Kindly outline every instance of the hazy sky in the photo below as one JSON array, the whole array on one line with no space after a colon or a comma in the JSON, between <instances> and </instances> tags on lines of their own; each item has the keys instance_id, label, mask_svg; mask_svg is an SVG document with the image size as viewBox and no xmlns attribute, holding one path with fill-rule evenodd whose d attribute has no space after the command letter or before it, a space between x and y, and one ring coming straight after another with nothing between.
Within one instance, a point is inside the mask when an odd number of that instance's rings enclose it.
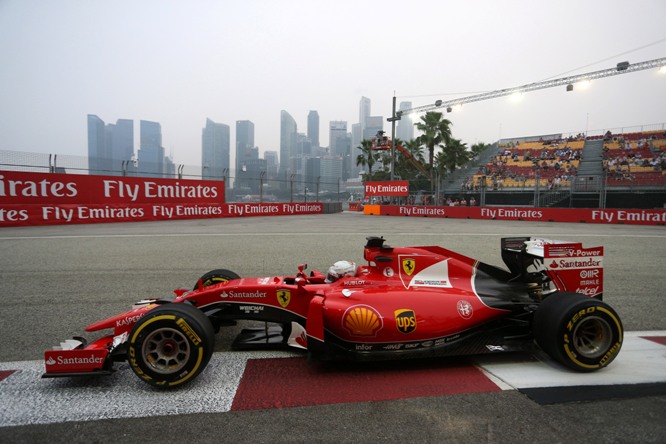
<instances>
[{"instance_id":1,"label":"hazy sky","mask_svg":"<svg viewBox=\"0 0 666 444\"><path fill-rule=\"evenodd\" d=\"M318 110L322 145L328 145L328 121L337 120L358 123L360 96L371 98L373 115L390 116L392 95L417 106L553 78L613 67L620 61L638 62L666 57L666 0L519 1L515 0L352 0L180 0L0 0L0 149L74 155L87 155L87 114L95 114L109 124L120 118L134 119L138 151L139 119L161 122L164 146L178 164L200 164L201 132L207 118L230 126L233 147L236 120L252 120L255 125L255 143L262 150L279 150L280 111L284 109L296 119L299 132L306 132L308 111ZM666 75L649 70L594 81L587 91L565 92L565 86L526 94L518 104L505 97L466 105L458 112L448 114L454 135L468 144L494 141L499 138L666 123Z\"/></svg>"}]
</instances>

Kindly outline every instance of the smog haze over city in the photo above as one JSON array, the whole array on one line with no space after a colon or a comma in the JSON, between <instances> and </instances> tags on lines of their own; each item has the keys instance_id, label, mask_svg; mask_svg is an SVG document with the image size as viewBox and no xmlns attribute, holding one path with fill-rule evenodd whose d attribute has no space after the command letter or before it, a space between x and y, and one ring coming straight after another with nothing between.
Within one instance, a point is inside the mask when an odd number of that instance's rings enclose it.
<instances>
[{"instance_id":1,"label":"smog haze over city","mask_svg":"<svg viewBox=\"0 0 666 444\"><path fill-rule=\"evenodd\" d=\"M620 61L634 63L666 57L666 3L662 0L531 1L347 0L148 1L0 0L0 150L87 156L87 114L95 114L109 124L119 119L134 119L137 151L140 119L161 123L163 145L176 164L201 164L201 133L207 118L230 126L233 146L235 121L244 120L255 122L255 142L261 152L279 150L281 109L295 117L299 132L305 133L308 111L319 111L321 146L327 146L329 121L347 121L348 129L359 120L359 102L362 96L372 100L371 116L384 116L385 128L389 132L393 97L414 107L555 78L615 67ZM666 75L653 69L595 80L587 89L567 92L564 86L525 94L518 103L507 97L467 104L446 116L452 123L453 136L470 146L478 142L491 143L500 138L613 129L666 123Z\"/></svg>"}]
</instances>

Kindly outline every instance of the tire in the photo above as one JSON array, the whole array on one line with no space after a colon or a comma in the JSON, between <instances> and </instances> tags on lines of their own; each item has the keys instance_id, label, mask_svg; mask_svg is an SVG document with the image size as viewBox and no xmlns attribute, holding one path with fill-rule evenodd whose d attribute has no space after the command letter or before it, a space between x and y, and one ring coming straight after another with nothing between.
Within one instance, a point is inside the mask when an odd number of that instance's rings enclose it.
<instances>
[{"instance_id":1,"label":"tire","mask_svg":"<svg viewBox=\"0 0 666 444\"><path fill-rule=\"evenodd\" d=\"M150 311L136 323L130 334L128 342L128 353L130 366L136 375L150 385L166 388L179 386L191 381L203 371L210 359L214 348L214 331L210 320L198 309L186 303L173 303L160 306Z\"/></svg>"},{"instance_id":2,"label":"tire","mask_svg":"<svg viewBox=\"0 0 666 444\"><path fill-rule=\"evenodd\" d=\"M623 339L623 328L619 316L611 307L600 300L576 293L555 293L543 301L536 311L533 322L534 336L538 345L552 358L567 367L582 372L590 372L606 367L614 360L621 348Z\"/></svg>"},{"instance_id":3,"label":"tire","mask_svg":"<svg viewBox=\"0 0 666 444\"><path fill-rule=\"evenodd\" d=\"M241 279L239 275L232 271L224 269L215 269L203 275L197 282L194 287L194 290L198 290L205 287L237 279Z\"/></svg>"}]
</instances>

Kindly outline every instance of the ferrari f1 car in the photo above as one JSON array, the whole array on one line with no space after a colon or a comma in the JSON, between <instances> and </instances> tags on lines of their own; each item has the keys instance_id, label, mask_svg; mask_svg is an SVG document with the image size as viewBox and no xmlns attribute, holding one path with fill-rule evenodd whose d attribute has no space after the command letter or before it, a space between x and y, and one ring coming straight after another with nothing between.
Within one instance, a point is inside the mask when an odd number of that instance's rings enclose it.
<instances>
[{"instance_id":1,"label":"ferrari f1 car","mask_svg":"<svg viewBox=\"0 0 666 444\"><path fill-rule=\"evenodd\" d=\"M603 247L583 248L582 244L526 237L503 238L500 252L508 270L487 264L438 246L391 248L382 237L368 237L364 250L365 263L335 281L319 271L306 272L306 265L299 265L296 275L243 278L228 270L218 269L204 274L191 289L176 290L171 299L141 300L129 311L88 326L85 331L113 330L110 334L88 343L79 336L45 352L46 377L109 374L114 371L114 363L126 361L137 376L155 387L175 387L191 381L206 368L213 351L216 331L239 320L264 321L263 328L243 329L231 346L235 350L288 348L304 349L311 358L366 360L477 354L522 350L536 351L535 343L556 362L571 369L588 373L608 366L620 352L624 331L618 314L603 300Z\"/></svg>"}]
</instances>

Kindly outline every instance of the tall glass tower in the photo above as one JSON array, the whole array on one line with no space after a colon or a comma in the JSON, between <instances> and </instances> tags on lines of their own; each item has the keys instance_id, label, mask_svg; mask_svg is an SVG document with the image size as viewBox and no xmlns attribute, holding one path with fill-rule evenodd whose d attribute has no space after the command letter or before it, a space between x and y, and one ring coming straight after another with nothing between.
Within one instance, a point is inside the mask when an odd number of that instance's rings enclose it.
<instances>
[{"instance_id":1,"label":"tall glass tower","mask_svg":"<svg viewBox=\"0 0 666 444\"><path fill-rule=\"evenodd\" d=\"M361 132L362 138L365 134L367 125L367 120L371 114L371 100L366 97L361 97L359 105L359 122L361 126Z\"/></svg>"},{"instance_id":2,"label":"tall glass tower","mask_svg":"<svg viewBox=\"0 0 666 444\"><path fill-rule=\"evenodd\" d=\"M88 139L88 158L89 170L91 174L110 175L121 175L124 170L128 168L128 162L134 159L134 142L133 121L126 119L120 119L114 124L106 124L102 119L95 115L87 115Z\"/></svg>"},{"instance_id":3,"label":"tall glass tower","mask_svg":"<svg viewBox=\"0 0 666 444\"><path fill-rule=\"evenodd\" d=\"M290 170L294 174L296 170L295 165L292 165L292 161L295 157L297 152L297 124L293 117L286 111L282 109L281 114L280 137L280 175L286 178L286 176Z\"/></svg>"},{"instance_id":4,"label":"tall glass tower","mask_svg":"<svg viewBox=\"0 0 666 444\"><path fill-rule=\"evenodd\" d=\"M247 120L243 120L239 121L236 121L236 158L235 162L236 168L236 174L241 170L246 161L253 159L254 155L255 142L254 141L254 123Z\"/></svg>"},{"instance_id":5,"label":"tall glass tower","mask_svg":"<svg viewBox=\"0 0 666 444\"><path fill-rule=\"evenodd\" d=\"M110 144L111 148L112 166L112 170L115 172L123 171L123 168L128 168L128 163L134 159L134 141L133 120L125 119L118 119L115 125L106 125L111 128L111 140Z\"/></svg>"},{"instance_id":6,"label":"tall glass tower","mask_svg":"<svg viewBox=\"0 0 666 444\"><path fill-rule=\"evenodd\" d=\"M104 121L95 115L88 115L87 118L88 142L88 168L90 174L104 174L104 171L110 167L104 164L110 160L110 154L107 150L106 145L106 131Z\"/></svg>"},{"instance_id":7,"label":"tall glass tower","mask_svg":"<svg viewBox=\"0 0 666 444\"><path fill-rule=\"evenodd\" d=\"M164 149L162 145L161 125L155 122L140 120L140 147L138 152L139 174L157 177L162 177L165 172L164 163Z\"/></svg>"},{"instance_id":8,"label":"tall glass tower","mask_svg":"<svg viewBox=\"0 0 666 444\"><path fill-rule=\"evenodd\" d=\"M414 123L411 115L403 115L401 119L397 123L396 133L396 137L400 139L404 142L414 139ZM412 108L412 102L401 102L399 105L399 110L406 110Z\"/></svg>"},{"instance_id":9,"label":"tall glass tower","mask_svg":"<svg viewBox=\"0 0 666 444\"><path fill-rule=\"evenodd\" d=\"M201 175L203 179L212 179L217 180L224 179L228 181L230 164L230 128L227 124L216 123L207 117L205 127L202 131L202 171Z\"/></svg>"},{"instance_id":10,"label":"tall glass tower","mask_svg":"<svg viewBox=\"0 0 666 444\"><path fill-rule=\"evenodd\" d=\"M318 111L313 110L309 112L307 120L307 136L310 140L312 144L313 150L316 152L320 146L319 129L320 124Z\"/></svg>"}]
</instances>

